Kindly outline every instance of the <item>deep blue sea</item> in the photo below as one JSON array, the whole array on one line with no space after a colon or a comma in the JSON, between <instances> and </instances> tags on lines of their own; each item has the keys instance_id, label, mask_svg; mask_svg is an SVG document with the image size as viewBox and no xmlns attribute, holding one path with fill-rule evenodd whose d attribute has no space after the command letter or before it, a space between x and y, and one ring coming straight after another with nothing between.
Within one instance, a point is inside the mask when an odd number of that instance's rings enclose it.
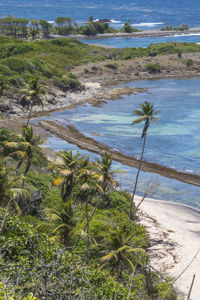
<instances>
[{"instance_id":1,"label":"deep blue sea","mask_svg":"<svg viewBox=\"0 0 200 300\"><path fill-rule=\"evenodd\" d=\"M178 26L182 24L187 24L191 27L200 27L200 4L199 0L149 0L101 0L42 0L0 0L0 17L4 17L9 14L18 17L23 17L40 19L44 18L52 22L57 16L69 16L73 18L78 22L83 22L87 20L89 16L93 16L95 18L93 19L106 18L113 20L113 25L122 26L129 18L134 26L143 29L154 29L163 27L167 25Z\"/></svg>"}]
</instances>

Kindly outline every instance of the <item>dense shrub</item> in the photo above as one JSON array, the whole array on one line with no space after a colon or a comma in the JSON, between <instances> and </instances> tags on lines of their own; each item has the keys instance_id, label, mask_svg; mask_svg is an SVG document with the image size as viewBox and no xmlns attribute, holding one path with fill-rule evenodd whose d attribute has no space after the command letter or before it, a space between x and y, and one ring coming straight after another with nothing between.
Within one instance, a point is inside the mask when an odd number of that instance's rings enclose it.
<instances>
[{"instance_id":1,"label":"dense shrub","mask_svg":"<svg viewBox=\"0 0 200 300\"><path fill-rule=\"evenodd\" d=\"M147 64L144 68L144 70L150 73L159 73L160 71L160 65L156 63L151 63Z\"/></svg>"}]
</instances>

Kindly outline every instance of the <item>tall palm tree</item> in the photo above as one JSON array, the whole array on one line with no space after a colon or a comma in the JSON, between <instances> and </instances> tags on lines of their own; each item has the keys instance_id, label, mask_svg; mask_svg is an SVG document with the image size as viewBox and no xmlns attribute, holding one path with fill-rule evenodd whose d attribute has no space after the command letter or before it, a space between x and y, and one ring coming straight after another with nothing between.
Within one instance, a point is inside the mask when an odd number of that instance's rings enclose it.
<instances>
[{"instance_id":1,"label":"tall palm tree","mask_svg":"<svg viewBox=\"0 0 200 300\"><path fill-rule=\"evenodd\" d=\"M83 166L88 163L88 158L84 157L80 157L80 153L78 151L74 156L71 149L68 151L63 151L57 155L62 159L62 163L58 164L51 164L51 168L53 167L54 170L59 171L59 177L56 178L53 183L56 187L61 187L61 196L64 203L66 203L70 196L71 195L75 180Z\"/></svg>"},{"instance_id":2,"label":"tall palm tree","mask_svg":"<svg viewBox=\"0 0 200 300\"><path fill-rule=\"evenodd\" d=\"M130 274L134 274L135 270L135 266L138 264L140 265L145 263L146 258L146 254L144 249L140 248L135 248L132 241L133 235L127 235L122 228L115 225L113 225L110 229L105 235L105 237L100 245L101 249L102 247L104 256L100 259L103 263L102 268L107 268L111 269L111 273L113 274L117 273L120 280L122 277L122 271L128 272Z\"/></svg>"},{"instance_id":3,"label":"tall palm tree","mask_svg":"<svg viewBox=\"0 0 200 300\"><path fill-rule=\"evenodd\" d=\"M26 176L31 166L32 160L35 154L36 155L37 155L45 157L43 150L40 146L43 142L41 139L40 135L35 135L34 136L32 127L28 127L24 126L22 128L22 134L18 134L14 133L12 135L14 140L16 141L5 143L5 147L6 147L10 148L12 152L9 156L15 157L19 157L19 161L16 168L16 172L17 174L19 170L24 162L26 161L26 164L24 173L24 177ZM22 188L24 185L24 179L23 181Z\"/></svg>"},{"instance_id":4,"label":"tall palm tree","mask_svg":"<svg viewBox=\"0 0 200 300\"><path fill-rule=\"evenodd\" d=\"M41 84L39 83L39 79L36 77L31 77L27 84L25 88L21 90L22 95L19 102L24 103L28 107L29 111L27 122L26 126L28 127L31 117L32 110L34 105L43 105L42 97L45 95L45 91Z\"/></svg>"},{"instance_id":5,"label":"tall palm tree","mask_svg":"<svg viewBox=\"0 0 200 300\"><path fill-rule=\"evenodd\" d=\"M144 152L146 141L147 131L149 127L151 122L156 122L158 121L158 117L154 116L160 111L157 110L156 112L154 109L154 105L149 103L149 102L146 101L142 104L140 104L140 110L135 110L134 109L133 114L140 117L134 120L133 119L132 125L134 125L140 123L144 121L145 122L144 125L141 137L142 137L143 141L143 144L137 172L135 182L132 196L131 201L129 215L130 220L133 220L134 215L133 212L133 207L134 199L137 187L139 175L141 169Z\"/></svg>"},{"instance_id":6,"label":"tall palm tree","mask_svg":"<svg viewBox=\"0 0 200 300\"><path fill-rule=\"evenodd\" d=\"M86 226L86 259L88 264L89 262L89 224L91 220L91 218L89 215L88 208L90 191L96 189L97 189L102 193L103 191L100 185L99 184L101 180L101 175L97 173L92 170L84 169L82 169L78 178L78 179L81 183L80 191L78 195L78 198L82 203L85 202L85 206L86 220L87 221ZM92 217L94 214L95 213L92 213Z\"/></svg>"}]
</instances>

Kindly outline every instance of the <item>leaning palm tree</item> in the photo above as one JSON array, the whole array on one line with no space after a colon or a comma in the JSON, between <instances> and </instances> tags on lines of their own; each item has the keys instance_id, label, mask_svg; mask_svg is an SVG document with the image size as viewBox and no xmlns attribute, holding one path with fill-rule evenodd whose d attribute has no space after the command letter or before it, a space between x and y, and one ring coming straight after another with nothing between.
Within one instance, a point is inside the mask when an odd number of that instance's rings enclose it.
<instances>
[{"instance_id":1,"label":"leaning palm tree","mask_svg":"<svg viewBox=\"0 0 200 300\"><path fill-rule=\"evenodd\" d=\"M100 259L103 263L102 268L106 268L110 269L113 276L116 272L120 280L122 277L122 271L126 272L130 274L134 274L136 265L141 265L145 263L146 258L146 254L144 249L140 248L135 248L133 244L133 235L129 235L125 233L123 229L115 225L114 224L106 234L105 232L105 236L101 244L99 246L104 249L101 252L105 255Z\"/></svg>"},{"instance_id":2,"label":"leaning palm tree","mask_svg":"<svg viewBox=\"0 0 200 300\"><path fill-rule=\"evenodd\" d=\"M22 95L20 99L20 101L23 105L23 103L28 107L29 111L27 122L26 126L28 127L31 117L32 110L34 105L43 105L42 97L45 95L45 91L41 84L39 83L39 79L36 77L32 77L28 82L25 87L25 88L21 90Z\"/></svg>"},{"instance_id":3,"label":"leaning palm tree","mask_svg":"<svg viewBox=\"0 0 200 300\"><path fill-rule=\"evenodd\" d=\"M134 120L133 119L132 125L134 125L140 123L144 121L145 122L144 125L142 133L143 144L137 172L132 196L131 201L129 215L130 220L133 220L134 215L133 212L133 207L134 199L137 187L139 175L141 169L144 152L146 141L147 131L149 127L151 122L156 122L158 121L158 117L154 116L160 111L157 110L156 112L154 109L154 105L149 103L149 102L146 101L142 104L140 104L140 110L135 110L134 109L133 114L140 117Z\"/></svg>"},{"instance_id":4,"label":"leaning palm tree","mask_svg":"<svg viewBox=\"0 0 200 300\"><path fill-rule=\"evenodd\" d=\"M19 158L19 161L16 168L16 172L18 175L18 172L24 162L26 161L26 164L24 173L24 177L26 176L31 166L31 165L34 155L42 156L44 158L45 156L42 149L39 145L40 145L44 142L41 139L40 135L35 135L34 136L32 127L28 127L24 126L22 128L22 134L19 134L13 133L12 136L15 141L5 143L5 147L9 148L12 152L9 156ZM23 181L22 188L24 185L24 179Z\"/></svg>"}]
</instances>

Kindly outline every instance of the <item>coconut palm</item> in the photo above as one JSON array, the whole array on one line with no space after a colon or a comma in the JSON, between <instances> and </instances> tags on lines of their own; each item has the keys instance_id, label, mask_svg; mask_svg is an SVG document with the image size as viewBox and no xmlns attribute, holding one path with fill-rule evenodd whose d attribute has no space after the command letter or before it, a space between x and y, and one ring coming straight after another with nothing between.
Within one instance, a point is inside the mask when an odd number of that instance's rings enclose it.
<instances>
[{"instance_id":1,"label":"coconut palm","mask_svg":"<svg viewBox=\"0 0 200 300\"><path fill-rule=\"evenodd\" d=\"M142 137L143 141L143 144L137 172L131 201L129 216L130 220L133 220L133 207L134 199L137 187L139 175L141 169L144 152L146 141L147 131L149 127L151 122L156 122L158 121L158 117L154 116L160 111L157 110L156 112L154 109L154 105L149 103L149 102L146 101L142 104L140 104L140 110L135 110L134 109L133 114L140 117L134 120L133 119L132 125L134 125L140 123L144 121L145 122L144 125L141 137Z\"/></svg>"},{"instance_id":2,"label":"coconut palm","mask_svg":"<svg viewBox=\"0 0 200 300\"><path fill-rule=\"evenodd\" d=\"M31 166L32 160L35 154L36 155L41 156L44 158L45 156L42 149L39 145L40 145L44 142L41 139L40 135L35 135L34 136L32 127L28 127L24 126L22 128L22 134L19 134L13 133L12 136L15 141L5 143L5 147L10 148L11 152L10 156L19 158L19 161L16 168L16 172L18 175L18 172L24 162L26 161L26 164L24 173L24 177L26 176ZM24 185L24 179L23 181L22 188Z\"/></svg>"},{"instance_id":3,"label":"coconut palm","mask_svg":"<svg viewBox=\"0 0 200 300\"><path fill-rule=\"evenodd\" d=\"M19 178L13 175L9 168L4 166L2 161L0 161L0 207L6 207L5 212L0 228L0 232L1 232L4 226L6 219L11 203L12 202L14 202L15 207L16 207L19 213L20 210L17 201L19 197L30 197L30 196L29 192L19 187Z\"/></svg>"},{"instance_id":4,"label":"coconut palm","mask_svg":"<svg viewBox=\"0 0 200 300\"><path fill-rule=\"evenodd\" d=\"M91 190L94 191L94 189L98 189L102 194L104 192L99 184L101 180L101 175L97 173L92 170L84 169L82 169L77 179L81 182L80 192L79 193L77 197L77 199L81 201L81 203L85 203L85 207L86 221L87 219L86 226L86 259L88 264L89 262L89 238L90 240L89 231L89 224L91 220L91 218L88 211L89 198ZM93 217L94 213L92 213ZM77 241L76 244L77 246Z\"/></svg>"},{"instance_id":5,"label":"coconut palm","mask_svg":"<svg viewBox=\"0 0 200 300\"><path fill-rule=\"evenodd\" d=\"M144 249L140 248L135 248L132 241L134 235L129 235L125 233L123 229L115 225L113 225L110 229L105 235L105 237L100 245L101 248L106 249L102 251L104 255L101 259L103 263L102 268L109 268L112 274L117 273L120 280L122 277L122 272L124 271L130 274L134 274L136 265L140 265L145 263L146 258L146 254Z\"/></svg>"},{"instance_id":6,"label":"coconut palm","mask_svg":"<svg viewBox=\"0 0 200 300\"><path fill-rule=\"evenodd\" d=\"M74 223L73 220L73 212L71 204L71 203L70 199L67 203L63 203L58 209L45 209L45 214L48 221L50 221L50 224L53 224L54 228L52 232L52 234L54 238L58 236L65 246L70 246L71 237L70 236L71 229Z\"/></svg>"},{"instance_id":7,"label":"coconut palm","mask_svg":"<svg viewBox=\"0 0 200 300\"><path fill-rule=\"evenodd\" d=\"M20 99L20 101L23 105L23 103L28 107L29 111L27 122L26 126L28 127L31 117L32 110L34 105L43 105L42 97L45 95L45 91L41 84L39 83L39 79L36 77L31 77L27 84L25 88L21 90L22 95Z\"/></svg>"},{"instance_id":8,"label":"coconut palm","mask_svg":"<svg viewBox=\"0 0 200 300\"><path fill-rule=\"evenodd\" d=\"M63 151L57 155L62 159L62 163L58 164L51 164L50 167L57 171L59 171L59 177L56 178L53 183L56 187L61 187L61 196L63 200L64 203L66 203L70 196L75 182L76 177L79 175L80 169L84 166L88 164L88 158L84 157L80 157L80 153L78 151L74 156L71 149L68 151Z\"/></svg>"},{"instance_id":9,"label":"coconut palm","mask_svg":"<svg viewBox=\"0 0 200 300\"><path fill-rule=\"evenodd\" d=\"M110 154L106 153L101 156L101 160L97 158L96 157L97 163L98 163L97 168L102 175L102 182L101 186L103 191L103 198L105 202L106 197L106 193L108 189L114 187L118 186L118 183L113 178L116 173L124 173L123 171L115 169L116 170L112 170L112 158ZM108 202L106 206L110 206Z\"/></svg>"}]
</instances>

